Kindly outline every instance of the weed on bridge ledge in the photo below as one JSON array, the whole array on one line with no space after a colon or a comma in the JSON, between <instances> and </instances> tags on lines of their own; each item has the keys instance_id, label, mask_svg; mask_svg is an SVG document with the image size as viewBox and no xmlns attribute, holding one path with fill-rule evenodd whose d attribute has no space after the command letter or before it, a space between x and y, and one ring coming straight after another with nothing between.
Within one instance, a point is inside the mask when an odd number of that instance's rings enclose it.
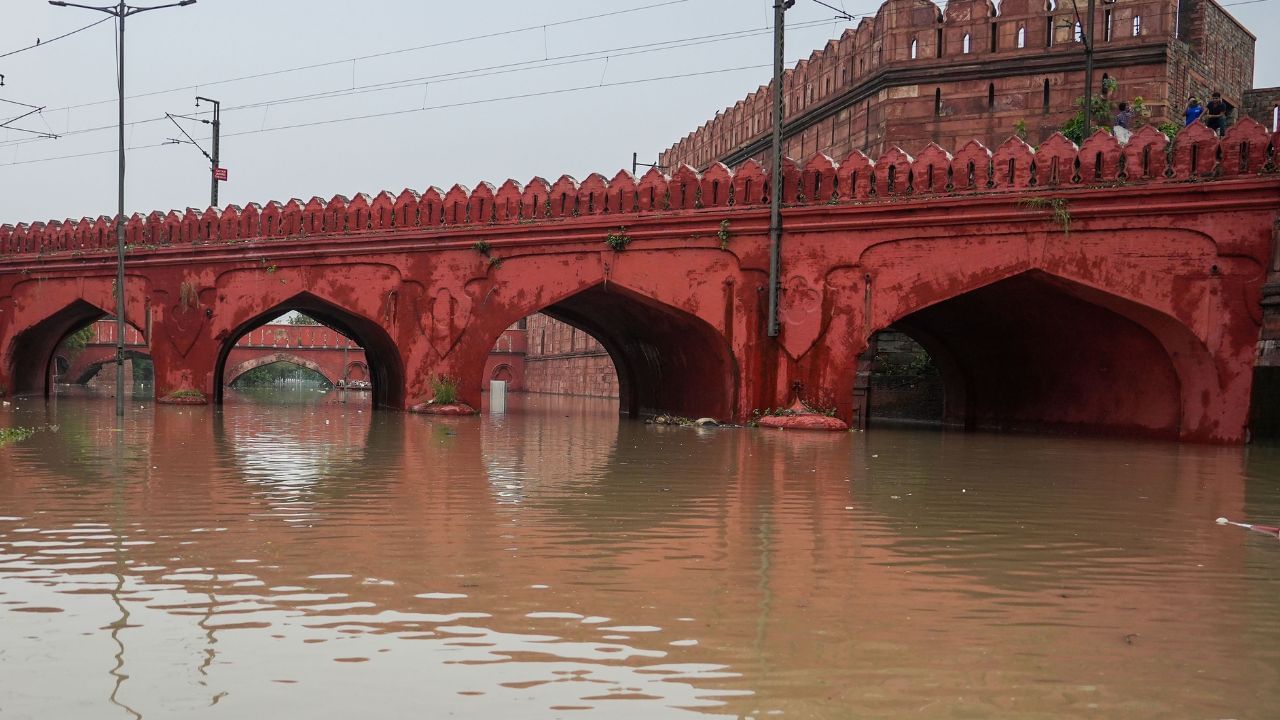
<instances>
[{"instance_id":1,"label":"weed on bridge ledge","mask_svg":"<svg viewBox=\"0 0 1280 720\"><path fill-rule=\"evenodd\" d=\"M1019 206L1031 210L1051 210L1054 222L1061 226L1065 235L1070 235L1072 217L1069 210L1067 200L1060 198L1030 197L1019 201Z\"/></svg>"},{"instance_id":2,"label":"weed on bridge ledge","mask_svg":"<svg viewBox=\"0 0 1280 720\"><path fill-rule=\"evenodd\" d=\"M616 252L623 252L631 242L633 238L627 235L625 225L616 231L612 231L608 233L604 243Z\"/></svg>"}]
</instances>

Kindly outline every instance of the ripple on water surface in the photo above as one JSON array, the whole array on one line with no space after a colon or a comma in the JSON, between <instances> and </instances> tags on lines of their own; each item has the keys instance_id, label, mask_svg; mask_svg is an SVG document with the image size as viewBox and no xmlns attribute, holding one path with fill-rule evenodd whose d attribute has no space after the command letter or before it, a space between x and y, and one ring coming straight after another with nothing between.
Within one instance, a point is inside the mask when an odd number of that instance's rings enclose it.
<instances>
[{"instance_id":1,"label":"ripple on water surface","mask_svg":"<svg viewBox=\"0 0 1280 720\"><path fill-rule=\"evenodd\" d=\"M1131 442L883 431L819 436L755 430L658 427L620 420L609 401L515 396L507 415L450 421L382 412L316 392L301 403L238 402L214 408L131 407L127 428L116 432L110 402L84 398L0 409L0 425L59 426L0 450L0 699L4 716L93 718L132 711L145 717L358 714L398 718L431 710L461 717L1008 717L1261 717L1280 700L1280 543L1212 523L1216 516L1280 518L1280 452Z\"/></svg>"}]
</instances>

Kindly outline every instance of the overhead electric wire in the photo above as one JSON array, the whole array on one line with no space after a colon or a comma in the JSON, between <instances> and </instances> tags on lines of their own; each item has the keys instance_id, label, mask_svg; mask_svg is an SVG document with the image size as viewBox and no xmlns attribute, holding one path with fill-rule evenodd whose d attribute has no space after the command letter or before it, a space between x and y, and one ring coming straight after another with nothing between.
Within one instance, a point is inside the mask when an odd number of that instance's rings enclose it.
<instances>
[{"instance_id":1,"label":"overhead electric wire","mask_svg":"<svg viewBox=\"0 0 1280 720\"><path fill-rule=\"evenodd\" d=\"M654 77L579 86L458 102L431 106L410 108L264 128L223 134L222 138L252 135L394 116L444 109L448 109L591 90L673 80L747 70L757 70L771 66L767 64L752 65ZM23 165L101 155L117 152L114 149L1 163L0 167ZM160 147L170 143L163 142L152 144L138 145L128 148L133 150Z\"/></svg>"},{"instance_id":2,"label":"overhead electric wire","mask_svg":"<svg viewBox=\"0 0 1280 720\"><path fill-rule=\"evenodd\" d=\"M30 50L47 46L57 41L89 29L112 19L111 17L104 17L98 21L42 42L40 41L32 45L21 48L1 54L0 59L12 56Z\"/></svg>"},{"instance_id":3,"label":"overhead electric wire","mask_svg":"<svg viewBox=\"0 0 1280 720\"><path fill-rule=\"evenodd\" d=\"M641 44L601 49L531 60L454 71L443 73L299 95L264 100L223 108L224 113L235 111L287 105L295 103L339 98L393 90L532 71L684 48L692 46L743 39L770 33L772 28L742 30ZM116 123L65 131L60 137L66 137L117 129ZM160 116L127 122L126 127L163 122L167 117ZM797 23L791 27L801 29L825 25L827 20ZM0 141L0 147L27 144L30 139Z\"/></svg>"},{"instance_id":4,"label":"overhead electric wire","mask_svg":"<svg viewBox=\"0 0 1280 720\"><path fill-rule=\"evenodd\" d=\"M668 0L658 3L546 23L447 40L416 46L280 69L197 83L191 83L180 86L125 96L126 100L149 97L196 88L203 88L275 76L407 53L517 34L643 11L656 8L685 3L690 0ZM52 112L117 102L117 97L48 109Z\"/></svg>"}]
</instances>

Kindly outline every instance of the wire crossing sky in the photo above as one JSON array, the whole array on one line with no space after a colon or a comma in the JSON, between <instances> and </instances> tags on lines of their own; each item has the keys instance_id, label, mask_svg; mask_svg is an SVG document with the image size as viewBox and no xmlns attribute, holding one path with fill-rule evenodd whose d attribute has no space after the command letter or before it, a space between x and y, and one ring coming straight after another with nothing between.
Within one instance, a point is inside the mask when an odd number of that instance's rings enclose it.
<instances>
[{"instance_id":1,"label":"wire crossing sky","mask_svg":"<svg viewBox=\"0 0 1280 720\"><path fill-rule=\"evenodd\" d=\"M194 146L167 142L181 135L165 115L202 117L194 96L212 97L223 102L222 164L231 174L219 197L229 204L440 186L569 174L581 179L594 170L611 176L638 152L645 161L767 81L770 75L772 0L558 0L554 4L507 0L452 4L378 0L354 4L325 0L201 0L194 6L131 18L127 30L129 212L204 207L208 199L209 165ZM115 213L114 27L89 15L51 7L43 0L5 0L5 21L0 26L0 98L46 109L13 125L59 136L58 140L0 128L0 224ZM1280 86L1280 31L1271 20L1280 0L1225 0L1229 10L1258 37L1255 87ZM788 14L787 59L792 64L853 25L818 3L800 0ZM829 1L856 17L873 14L880 4L872 0ZM208 138L208 125L179 119L198 141ZM0 103L0 124L28 109Z\"/></svg>"}]
</instances>

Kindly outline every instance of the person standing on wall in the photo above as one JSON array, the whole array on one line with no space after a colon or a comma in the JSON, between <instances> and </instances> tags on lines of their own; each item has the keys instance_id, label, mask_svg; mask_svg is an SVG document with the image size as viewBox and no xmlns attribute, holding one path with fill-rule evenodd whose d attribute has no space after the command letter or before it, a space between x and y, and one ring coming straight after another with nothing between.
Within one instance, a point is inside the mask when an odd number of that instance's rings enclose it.
<instances>
[{"instance_id":1,"label":"person standing on wall","mask_svg":"<svg viewBox=\"0 0 1280 720\"><path fill-rule=\"evenodd\" d=\"M1185 126L1189 126L1198 120L1204 112L1204 108L1201 104L1196 96L1192 94L1188 101L1185 113Z\"/></svg>"},{"instance_id":2,"label":"person standing on wall","mask_svg":"<svg viewBox=\"0 0 1280 720\"><path fill-rule=\"evenodd\" d=\"M1128 102L1121 101L1118 106L1118 112L1115 114L1113 122L1113 134L1120 144L1126 144L1129 140L1132 134L1132 123L1135 115Z\"/></svg>"},{"instance_id":3,"label":"person standing on wall","mask_svg":"<svg viewBox=\"0 0 1280 720\"><path fill-rule=\"evenodd\" d=\"M1222 98L1220 92L1214 92L1209 102L1205 108L1204 116L1205 124L1219 136L1223 135L1227 124L1227 118L1233 107L1230 103Z\"/></svg>"}]
</instances>

